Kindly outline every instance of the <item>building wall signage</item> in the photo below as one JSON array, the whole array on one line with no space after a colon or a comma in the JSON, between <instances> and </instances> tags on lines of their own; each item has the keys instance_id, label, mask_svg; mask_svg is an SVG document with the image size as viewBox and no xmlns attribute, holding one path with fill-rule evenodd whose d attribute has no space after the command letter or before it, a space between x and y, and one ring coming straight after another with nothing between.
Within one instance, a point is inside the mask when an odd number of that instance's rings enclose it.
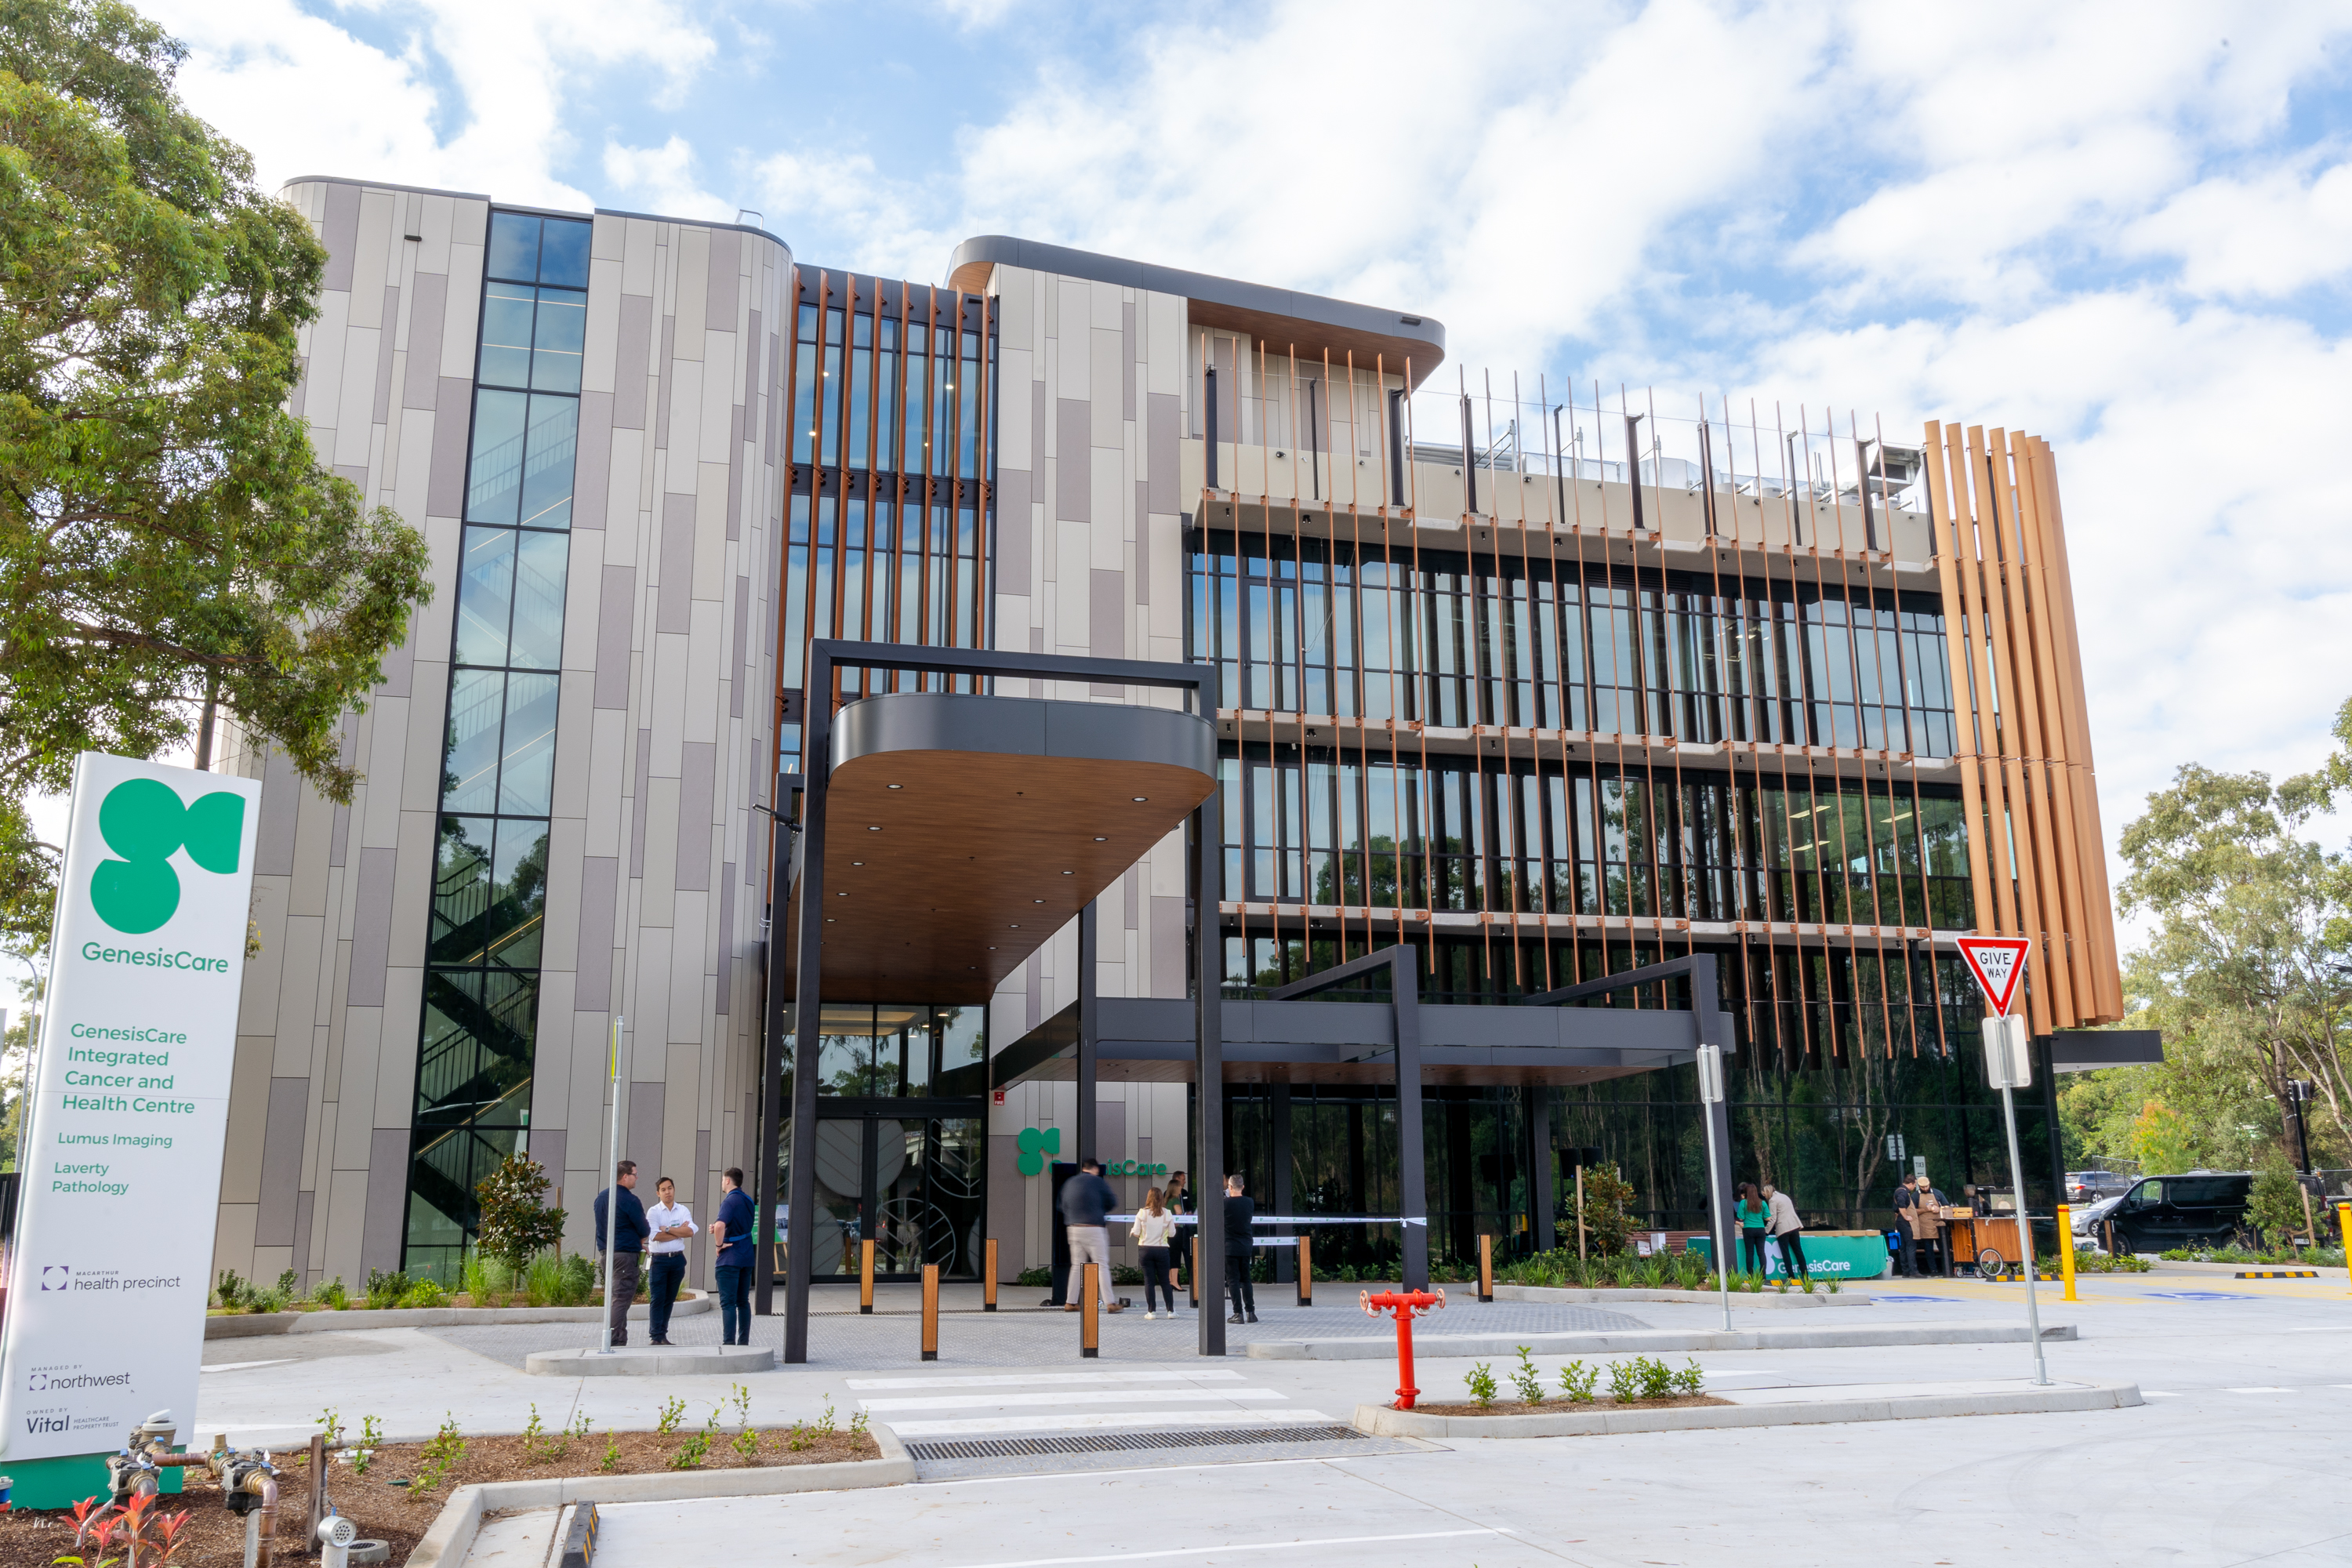
<instances>
[{"instance_id":1,"label":"building wall signage","mask_svg":"<svg viewBox=\"0 0 2352 1568\"><path fill-rule=\"evenodd\" d=\"M86 752L77 761L49 983L20 1159L21 1190L0 1373L0 1455L16 1461L110 1451L149 1414L168 1408L184 1435L194 1426L244 962L260 784L257 781Z\"/></svg>"}]
</instances>

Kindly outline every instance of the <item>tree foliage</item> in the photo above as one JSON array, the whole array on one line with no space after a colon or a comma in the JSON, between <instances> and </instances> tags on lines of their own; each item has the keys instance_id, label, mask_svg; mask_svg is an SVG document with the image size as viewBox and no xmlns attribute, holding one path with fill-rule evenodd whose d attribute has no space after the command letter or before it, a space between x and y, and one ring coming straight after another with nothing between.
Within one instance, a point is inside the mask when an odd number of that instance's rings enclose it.
<instances>
[{"instance_id":1,"label":"tree foliage","mask_svg":"<svg viewBox=\"0 0 2352 1568\"><path fill-rule=\"evenodd\" d=\"M64 786L80 750L147 757L189 742L206 702L337 800L347 800L357 776L339 753L341 718L359 705L428 590L425 539L319 463L303 421L286 408L302 373L298 332L315 315L326 254L299 213L257 190L248 156L184 109L172 86L184 49L120 0L0 0L0 801ZM43 874L18 846L6 889L12 900ZM20 901L10 904L11 930L28 918Z\"/></svg>"},{"instance_id":2,"label":"tree foliage","mask_svg":"<svg viewBox=\"0 0 2352 1568\"><path fill-rule=\"evenodd\" d=\"M2285 1139L2287 1081L2303 1078L2316 1086L2310 1132L2315 1161L2352 1151L2351 986L2344 971L2352 921L2352 863L2305 834L2352 773L2341 754L2328 769L2276 784L2261 773L2232 774L2186 764L2121 836L2128 872L2117 889L2122 910L2151 917L2154 930L2126 967L2126 987L2139 1009L2129 1024L2163 1030L2166 1062L2143 1077L2151 1100L2133 1116L2132 1142L2176 1170L2187 1162L2242 1166ZM2352 702L2337 721L2338 737L2352 747Z\"/></svg>"},{"instance_id":3,"label":"tree foliage","mask_svg":"<svg viewBox=\"0 0 2352 1568\"><path fill-rule=\"evenodd\" d=\"M483 1253L499 1259L519 1274L542 1251L560 1243L565 1219L565 1211L548 1207L543 1201L550 1184L542 1166L523 1153L511 1154L475 1188L478 1205L478 1247Z\"/></svg>"}]
</instances>

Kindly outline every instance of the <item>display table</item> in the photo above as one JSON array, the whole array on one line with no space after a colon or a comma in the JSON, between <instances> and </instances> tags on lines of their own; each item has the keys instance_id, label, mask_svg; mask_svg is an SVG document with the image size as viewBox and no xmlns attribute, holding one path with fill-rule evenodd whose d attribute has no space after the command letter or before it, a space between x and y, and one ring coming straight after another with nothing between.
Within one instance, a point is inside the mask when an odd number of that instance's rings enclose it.
<instances>
[{"instance_id":1,"label":"display table","mask_svg":"<svg viewBox=\"0 0 2352 1568\"><path fill-rule=\"evenodd\" d=\"M1843 1280L1878 1279L1889 1272L1890 1258L1883 1233L1873 1230L1809 1230L1802 1233L1801 1241L1811 1274L1817 1279L1834 1278ZM1689 1240L1688 1250L1711 1258L1711 1247L1703 1233ZM1798 1277L1783 1265L1773 1269L1772 1278ZM1735 1244L1735 1263L1739 1255Z\"/></svg>"}]
</instances>

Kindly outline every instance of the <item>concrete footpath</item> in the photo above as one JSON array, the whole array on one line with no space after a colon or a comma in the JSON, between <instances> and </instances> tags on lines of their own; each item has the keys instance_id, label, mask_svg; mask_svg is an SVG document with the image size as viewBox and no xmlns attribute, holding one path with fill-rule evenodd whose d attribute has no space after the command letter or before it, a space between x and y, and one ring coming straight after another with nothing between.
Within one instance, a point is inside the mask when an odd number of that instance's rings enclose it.
<instances>
[{"instance_id":1,"label":"concrete footpath","mask_svg":"<svg viewBox=\"0 0 2352 1568\"><path fill-rule=\"evenodd\" d=\"M1769 1326L1734 1330L1666 1329L1488 1334L1429 1333L1430 1319L1416 1324L1415 1354L1425 1357L1470 1357L1514 1354L1522 1344L1539 1353L1557 1355L1604 1355L1699 1351L1788 1350L2026 1342L2030 1335L2023 1322L1840 1323L1820 1326ZM1383 1339L1351 1338L1254 1342L1246 1348L1249 1358L1267 1360L1394 1360L1393 1333ZM2046 1342L2075 1338L2074 1325L2043 1323L2041 1335Z\"/></svg>"}]
</instances>

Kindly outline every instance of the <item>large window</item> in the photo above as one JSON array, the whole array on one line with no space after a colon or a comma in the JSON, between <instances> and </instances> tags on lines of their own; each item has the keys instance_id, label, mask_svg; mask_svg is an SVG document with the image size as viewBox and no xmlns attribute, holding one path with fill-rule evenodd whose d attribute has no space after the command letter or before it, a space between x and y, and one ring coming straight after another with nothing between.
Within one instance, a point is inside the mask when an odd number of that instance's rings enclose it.
<instances>
[{"instance_id":1,"label":"large window","mask_svg":"<svg viewBox=\"0 0 2352 1568\"><path fill-rule=\"evenodd\" d=\"M474 408L415 1106L404 1268L451 1282L476 1223L475 1184L527 1138L535 1045L546 867L591 226L584 221L501 212L491 215Z\"/></svg>"}]
</instances>

